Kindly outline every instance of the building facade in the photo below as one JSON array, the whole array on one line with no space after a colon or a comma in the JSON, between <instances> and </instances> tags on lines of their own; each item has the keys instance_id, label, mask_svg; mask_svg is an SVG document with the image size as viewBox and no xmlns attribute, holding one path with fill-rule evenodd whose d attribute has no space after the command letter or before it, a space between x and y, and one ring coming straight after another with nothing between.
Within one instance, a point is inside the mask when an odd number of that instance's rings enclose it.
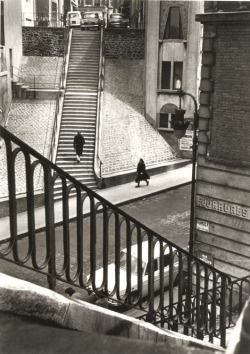
<instances>
[{"instance_id":1,"label":"building facade","mask_svg":"<svg viewBox=\"0 0 250 354\"><path fill-rule=\"evenodd\" d=\"M196 16L196 20L204 26L200 93L198 158L196 190L195 221L195 246L198 256L223 271L235 277L249 276L250 262L250 147L249 141L250 131L250 19L250 2L230 2L206 2L205 7L205 13Z\"/></svg>"},{"instance_id":2,"label":"building facade","mask_svg":"<svg viewBox=\"0 0 250 354\"><path fill-rule=\"evenodd\" d=\"M64 14L65 8L70 9L66 11L69 11L72 9L74 5L77 7L77 3L75 1L63 0L38 0L32 1L26 0L22 0L22 25L27 27L28 26L58 27L62 26L62 17Z\"/></svg>"},{"instance_id":3,"label":"building facade","mask_svg":"<svg viewBox=\"0 0 250 354\"><path fill-rule=\"evenodd\" d=\"M203 1L166 1L145 1L145 8L146 38L146 60L145 91L146 101L145 110L146 116L150 123L158 129L167 141L175 150L179 150L178 141L174 135L170 122L176 108L179 108L180 103L177 91L182 89L198 97L200 57L199 53L201 43L202 27L199 23L195 22L195 14L203 12ZM192 122L194 114L194 107L192 101L189 97L184 97L181 102L186 111L185 118Z\"/></svg>"},{"instance_id":4,"label":"building facade","mask_svg":"<svg viewBox=\"0 0 250 354\"><path fill-rule=\"evenodd\" d=\"M21 16L22 12L21 0L0 0L1 21L1 25L0 62L0 124L4 126L6 123L12 99L12 80L18 71L21 64L22 52L22 20Z\"/></svg>"}]
</instances>

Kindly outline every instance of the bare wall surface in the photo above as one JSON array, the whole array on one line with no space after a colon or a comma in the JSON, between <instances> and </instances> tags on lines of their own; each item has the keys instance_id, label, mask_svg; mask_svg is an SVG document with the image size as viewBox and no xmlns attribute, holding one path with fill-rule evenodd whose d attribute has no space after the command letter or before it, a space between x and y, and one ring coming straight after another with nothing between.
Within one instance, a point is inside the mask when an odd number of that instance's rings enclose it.
<instances>
[{"instance_id":1,"label":"bare wall surface","mask_svg":"<svg viewBox=\"0 0 250 354\"><path fill-rule=\"evenodd\" d=\"M110 174L117 170L117 166L120 166L120 171L125 170L135 169L137 165L139 158L143 158L147 166L166 163L176 158L175 153L161 136L148 122L144 116L144 60L138 60L134 61L128 60L113 60L107 59L105 63L105 76L104 99L102 130L102 148L103 154L101 157L103 164L103 173Z\"/></svg>"}]
</instances>

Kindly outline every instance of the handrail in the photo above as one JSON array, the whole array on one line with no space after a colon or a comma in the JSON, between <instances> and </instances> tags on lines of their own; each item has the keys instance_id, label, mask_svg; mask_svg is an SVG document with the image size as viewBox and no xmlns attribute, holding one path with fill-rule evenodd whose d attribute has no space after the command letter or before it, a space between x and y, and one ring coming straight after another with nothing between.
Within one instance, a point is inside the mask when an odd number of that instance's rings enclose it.
<instances>
[{"instance_id":1,"label":"handrail","mask_svg":"<svg viewBox=\"0 0 250 354\"><path fill-rule=\"evenodd\" d=\"M220 338L221 345L225 346L226 340L228 292L232 284L239 284L235 281L231 282L230 276L204 262L143 224L80 182L16 137L0 125L0 134L5 145L3 151L6 155L9 198L9 224L10 237L0 249L0 258L37 272L48 278L49 287L55 291L56 281L61 281L79 288L93 291L98 296L139 309L147 313L147 321L177 331L184 326L184 334L195 335L201 338L207 335L212 342L214 337ZM19 176L26 176L27 218L27 248L25 252L20 246L20 240L18 234L16 186ZM44 235L37 237L36 232L34 180L37 166L42 167L45 224ZM62 212L62 237L55 239L55 221L54 214L55 207L54 192L56 180L62 181L61 196L62 200L59 204ZM76 210L76 234L69 233L70 211L72 207L70 195L73 188L76 192L75 204ZM127 249L126 266L126 280L120 278L120 253L123 248ZM132 276L132 247L137 243L137 273ZM110 275L110 263L114 263L114 274ZM147 273L144 269L145 255L148 261ZM147 293L143 293L145 277L147 281ZM24 155L23 164L20 164L19 154ZM157 250L157 271L155 271L155 256ZM115 284L110 288L110 277ZM75 245L71 243L72 237L76 240ZM120 289L124 282L126 286L124 290ZM45 249L38 243L42 240ZM136 285L132 283L132 279L136 278ZM148 246L144 250L144 240ZM158 297L154 298L156 289ZM96 272L101 266L103 270ZM61 242L57 247L55 242ZM136 293L132 290L136 286ZM164 291L168 285L168 292ZM42 252L43 257L37 252Z\"/></svg>"},{"instance_id":2,"label":"handrail","mask_svg":"<svg viewBox=\"0 0 250 354\"><path fill-rule=\"evenodd\" d=\"M59 90L57 96L55 112L54 119L54 125L53 125L51 141L49 158L54 164L56 160L56 158L58 145L60 129L62 113L63 102L64 98L64 90Z\"/></svg>"},{"instance_id":3,"label":"handrail","mask_svg":"<svg viewBox=\"0 0 250 354\"><path fill-rule=\"evenodd\" d=\"M51 75L29 75L30 80L27 80L27 79L13 73L12 75L18 79L17 83L18 82L21 82L25 84L34 90L39 89L49 89L47 88L54 89L59 89L60 86L61 85L54 82L48 82L44 81L40 82L41 80L36 79L38 78L42 78L46 77L51 78Z\"/></svg>"},{"instance_id":4,"label":"handrail","mask_svg":"<svg viewBox=\"0 0 250 354\"><path fill-rule=\"evenodd\" d=\"M72 29L69 27L67 27L66 31L66 38L64 48L63 68L61 87L65 89L66 87L66 83L68 70L68 66L70 49L72 38Z\"/></svg>"},{"instance_id":5,"label":"handrail","mask_svg":"<svg viewBox=\"0 0 250 354\"><path fill-rule=\"evenodd\" d=\"M71 42L72 31L71 29L67 29L66 40L65 39L64 49L63 68L62 73L60 79L60 89L57 96L56 108L55 112L54 123L53 127L52 134L50 149L50 159L54 164L56 160L56 159L59 137L61 123L63 104L66 85L66 80L68 68L68 63L69 53Z\"/></svg>"},{"instance_id":6,"label":"handrail","mask_svg":"<svg viewBox=\"0 0 250 354\"><path fill-rule=\"evenodd\" d=\"M96 131L95 142L94 165L94 171L97 181L101 182L102 176L102 165L103 163L100 157L101 143L100 144L101 139L101 135L102 113L103 100L104 78L104 68L105 70L104 63L105 58L104 53L104 30L102 26L101 30L100 47L99 71L98 89L97 100L97 108Z\"/></svg>"}]
</instances>

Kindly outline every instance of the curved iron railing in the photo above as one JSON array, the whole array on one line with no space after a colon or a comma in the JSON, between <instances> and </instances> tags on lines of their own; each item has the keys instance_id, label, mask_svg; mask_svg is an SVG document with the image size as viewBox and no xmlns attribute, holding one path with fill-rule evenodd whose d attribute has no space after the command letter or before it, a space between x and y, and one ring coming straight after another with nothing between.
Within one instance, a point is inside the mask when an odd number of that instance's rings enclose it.
<instances>
[{"instance_id":1,"label":"curved iron railing","mask_svg":"<svg viewBox=\"0 0 250 354\"><path fill-rule=\"evenodd\" d=\"M33 270L47 276L50 289L54 290L58 281L94 292L97 296L106 297L114 304L124 304L128 307L136 307L144 313L147 321L200 338L207 335L212 343L214 337L219 337L222 347L226 342L226 292L231 282L229 276L207 264L161 236L118 208L62 170L5 129L0 126L0 135L4 141L2 152L6 151L6 160L8 175L9 205L9 234L5 232L5 238L0 245L1 258L5 260ZM16 186L21 177L25 179L27 203L26 224L27 232L21 236L19 230L20 225L17 210ZM44 222L42 230L38 230L38 215L34 205L34 185L37 177L42 178L44 190L43 197L44 203L43 214L39 216ZM57 179L62 182L61 201L54 200L54 186ZM58 211L62 219L62 233L55 232L55 228ZM75 211L75 233L69 227L73 207ZM73 201L69 196L71 190L76 190L76 197Z\"/></svg>"}]
</instances>

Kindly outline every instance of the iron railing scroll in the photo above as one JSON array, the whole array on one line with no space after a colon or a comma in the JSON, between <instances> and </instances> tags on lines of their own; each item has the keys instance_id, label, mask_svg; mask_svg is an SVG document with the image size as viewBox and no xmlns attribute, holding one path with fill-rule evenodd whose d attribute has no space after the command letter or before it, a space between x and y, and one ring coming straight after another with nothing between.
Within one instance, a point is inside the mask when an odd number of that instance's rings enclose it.
<instances>
[{"instance_id":1,"label":"iron railing scroll","mask_svg":"<svg viewBox=\"0 0 250 354\"><path fill-rule=\"evenodd\" d=\"M95 146L94 171L98 186L101 188L102 178L102 165L103 163L100 156L101 156L101 133L102 119L103 101L104 79L105 63L104 40L104 29L102 26L100 33L101 38L100 39L100 48L99 71L98 91L97 98L97 110L96 129Z\"/></svg>"}]
</instances>

